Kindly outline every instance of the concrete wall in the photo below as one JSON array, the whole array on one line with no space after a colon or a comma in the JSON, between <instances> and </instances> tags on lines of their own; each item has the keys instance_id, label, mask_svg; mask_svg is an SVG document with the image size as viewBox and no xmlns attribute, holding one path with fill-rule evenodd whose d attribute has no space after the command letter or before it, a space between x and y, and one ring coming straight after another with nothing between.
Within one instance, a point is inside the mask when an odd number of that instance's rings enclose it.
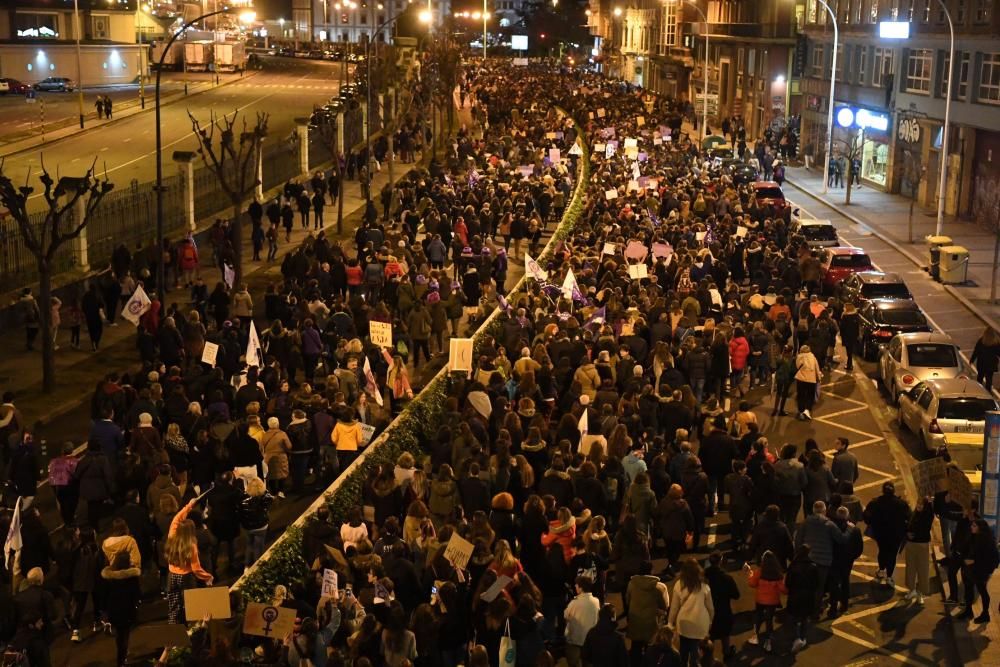
<instances>
[{"instance_id":1,"label":"concrete wall","mask_svg":"<svg viewBox=\"0 0 1000 667\"><path fill-rule=\"evenodd\" d=\"M140 47L134 44L124 45L81 45L81 63L82 73L78 76L75 44L71 43L54 43L37 45L0 44L0 76L12 78L28 83L34 83L50 76L68 77L76 81L81 78L84 86L104 85L128 83L137 78Z\"/></svg>"}]
</instances>

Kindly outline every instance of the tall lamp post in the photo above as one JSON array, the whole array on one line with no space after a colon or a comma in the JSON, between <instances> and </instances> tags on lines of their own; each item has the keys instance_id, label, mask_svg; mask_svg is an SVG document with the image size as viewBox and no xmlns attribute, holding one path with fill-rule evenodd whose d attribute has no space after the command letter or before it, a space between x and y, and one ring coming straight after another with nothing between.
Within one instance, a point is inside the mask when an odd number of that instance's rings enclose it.
<instances>
[{"instance_id":1,"label":"tall lamp post","mask_svg":"<svg viewBox=\"0 0 1000 667\"><path fill-rule=\"evenodd\" d=\"M952 84L956 68L955 59L955 43L953 21L947 6L943 0L938 0L938 4L944 12L948 22L950 43L949 48L949 66L946 90L945 116L944 121L940 162L940 170L936 226L936 235L941 236L943 232L944 211L946 196L946 185L948 165L948 154L950 123L950 111L952 95Z\"/></svg>"},{"instance_id":2,"label":"tall lamp post","mask_svg":"<svg viewBox=\"0 0 1000 667\"><path fill-rule=\"evenodd\" d=\"M622 17L623 11L620 6L615 6L612 12L612 32L611 36L612 42L612 56L614 57L616 65L619 61L619 57L621 50L621 46L620 33L617 26L618 20Z\"/></svg>"},{"instance_id":3,"label":"tall lamp post","mask_svg":"<svg viewBox=\"0 0 1000 667\"><path fill-rule=\"evenodd\" d=\"M158 249L157 256L157 283L160 288L165 287L165 268L161 246L164 234L163 205L163 188L161 108L161 75L165 58L169 54L171 45L192 26L196 23L216 15L231 12L227 7L197 17L183 24L181 28L173 34L167 42L158 60L157 66L155 88L155 126L156 184L155 188L156 196L156 245ZM81 108L81 127L82 125L82 106Z\"/></svg>"},{"instance_id":4,"label":"tall lamp post","mask_svg":"<svg viewBox=\"0 0 1000 667\"><path fill-rule=\"evenodd\" d=\"M681 3L688 5L695 9L700 16L705 27L705 47L703 77L703 112L701 133L703 137L707 134L708 126L707 120L708 116L709 78L709 49L710 43L709 39L710 35L709 23L706 15L702 9L691 0L680 0Z\"/></svg>"},{"instance_id":5,"label":"tall lamp post","mask_svg":"<svg viewBox=\"0 0 1000 667\"><path fill-rule=\"evenodd\" d=\"M833 25L834 35L831 68L826 139L825 143L826 151L824 162L823 179L821 193L825 195L828 191L829 170L833 151L833 128L836 72L839 43L839 30L836 15L825 0L816 0L830 16Z\"/></svg>"},{"instance_id":6,"label":"tall lamp post","mask_svg":"<svg viewBox=\"0 0 1000 667\"><path fill-rule=\"evenodd\" d=\"M82 75L81 38L81 25L78 4L78 0L74 0L74 25L77 71L78 108L80 129L84 128L83 82Z\"/></svg>"}]
</instances>

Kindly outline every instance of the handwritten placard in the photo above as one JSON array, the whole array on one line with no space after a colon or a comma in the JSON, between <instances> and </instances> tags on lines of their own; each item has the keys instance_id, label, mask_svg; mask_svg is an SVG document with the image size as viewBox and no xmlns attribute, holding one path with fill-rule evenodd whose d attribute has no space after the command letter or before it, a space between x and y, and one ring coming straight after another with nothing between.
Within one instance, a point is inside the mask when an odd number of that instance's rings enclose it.
<instances>
[{"instance_id":1,"label":"handwritten placard","mask_svg":"<svg viewBox=\"0 0 1000 667\"><path fill-rule=\"evenodd\" d=\"M615 243L609 242L605 242L603 246L602 255L615 255L617 251L617 247Z\"/></svg>"},{"instance_id":2,"label":"handwritten placard","mask_svg":"<svg viewBox=\"0 0 1000 667\"><path fill-rule=\"evenodd\" d=\"M295 610L282 607L278 607L268 604L251 602L247 604L243 629L244 634L283 639L293 632L296 615Z\"/></svg>"},{"instance_id":3,"label":"handwritten placard","mask_svg":"<svg viewBox=\"0 0 1000 667\"><path fill-rule=\"evenodd\" d=\"M610 189L605 192L605 196L606 200L614 200L618 198L618 193L616 189Z\"/></svg>"},{"instance_id":4,"label":"handwritten placard","mask_svg":"<svg viewBox=\"0 0 1000 667\"><path fill-rule=\"evenodd\" d=\"M391 348L393 344L392 339L392 327L391 323L377 321L372 319L369 323L371 343L375 346L380 347Z\"/></svg>"},{"instance_id":5,"label":"handwritten placard","mask_svg":"<svg viewBox=\"0 0 1000 667\"><path fill-rule=\"evenodd\" d=\"M366 424L361 424L362 440L363 444L368 444L371 440L374 435L376 428L374 425Z\"/></svg>"},{"instance_id":6,"label":"handwritten placard","mask_svg":"<svg viewBox=\"0 0 1000 667\"><path fill-rule=\"evenodd\" d=\"M648 267L644 264L636 264L634 265L629 265L629 275L631 279L636 280L644 279L648 277Z\"/></svg>"},{"instance_id":7,"label":"handwritten placard","mask_svg":"<svg viewBox=\"0 0 1000 667\"><path fill-rule=\"evenodd\" d=\"M207 341L204 344L203 353L201 358L201 362L209 365L215 368L217 361L217 357L219 349L219 344Z\"/></svg>"},{"instance_id":8,"label":"handwritten placard","mask_svg":"<svg viewBox=\"0 0 1000 667\"><path fill-rule=\"evenodd\" d=\"M328 568L323 569L323 577L321 591L321 596L335 598L338 594L338 575L336 571Z\"/></svg>"},{"instance_id":9,"label":"handwritten placard","mask_svg":"<svg viewBox=\"0 0 1000 667\"><path fill-rule=\"evenodd\" d=\"M474 545L457 534L453 534L446 546L444 556L455 567L459 569L465 569L472 555L474 549Z\"/></svg>"},{"instance_id":10,"label":"handwritten placard","mask_svg":"<svg viewBox=\"0 0 1000 667\"><path fill-rule=\"evenodd\" d=\"M452 371L472 371L473 341L471 338L450 338L449 357L449 369Z\"/></svg>"}]
</instances>

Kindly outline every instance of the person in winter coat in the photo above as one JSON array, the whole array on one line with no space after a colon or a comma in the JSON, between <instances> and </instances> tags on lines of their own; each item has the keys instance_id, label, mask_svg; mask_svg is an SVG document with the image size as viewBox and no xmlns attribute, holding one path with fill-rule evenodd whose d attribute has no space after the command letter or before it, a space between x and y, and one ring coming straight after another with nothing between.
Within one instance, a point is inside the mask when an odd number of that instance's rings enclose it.
<instances>
[{"instance_id":1,"label":"person in winter coat","mask_svg":"<svg viewBox=\"0 0 1000 667\"><path fill-rule=\"evenodd\" d=\"M722 551L715 550L709 556L709 565L705 570L706 582L710 588L715 612L712 621L709 638L721 644L723 659L728 660L735 656L736 649L730 643L734 620L734 616L731 606L732 601L740 599L740 591L734 579L721 566L723 559Z\"/></svg>"},{"instance_id":2,"label":"person in winter coat","mask_svg":"<svg viewBox=\"0 0 1000 667\"><path fill-rule=\"evenodd\" d=\"M729 343L729 350L731 373L731 378L730 383L732 388L738 390L741 397L745 394L741 386L743 376L748 364L748 359L750 355L750 345L741 327L736 327L732 338Z\"/></svg>"},{"instance_id":3,"label":"person in winter coat","mask_svg":"<svg viewBox=\"0 0 1000 667\"><path fill-rule=\"evenodd\" d=\"M775 370L773 378L773 389L774 403L771 416L786 416L785 404L797 371L792 346L788 344L783 347L780 355L775 364Z\"/></svg>"},{"instance_id":4,"label":"person in winter coat","mask_svg":"<svg viewBox=\"0 0 1000 667\"><path fill-rule=\"evenodd\" d=\"M702 569L695 559L689 558L683 561L671 597L668 625L675 629L679 636L680 646L680 666L685 667L698 667L699 645L709 634L714 613L714 605L709 587L706 583Z\"/></svg>"},{"instance_id":5,"label":"person in winter coat","mask_svg":"<svg viewBox=\"0 0 1000 667\"><path fill-rule=\"evenodd\" d=\"M556 518L549 522L549 531L541 536L542 546L547 549L553 545L558 545L562 550L564 560L568 564L574 556L574 542L576 535L576 523L575 518L567 507L560 507L557 511Z\"/></svg>"},{"instance_id":6,"label":"person in winter coat","mask_svg":"<svg viewBox=\"0 0 1000 667\"><path fill-rule=\"evenodd\" d=\"M987 326L983 334L976 342L973 353L970 359L970 363L975 364L977 371L977 381L989 390L993 389L993 377L997 370L1000 357L1000 337L992 327Z\"/></svg>"},{"instance_id":7,"label":"person in winter coat","mask_svg":"<svg viewBox=\"0 0 1000 667\"><path fill-rule=\"evenodd\" d=\"M583 363L578 367L573 376L573 380L580 383L582 394L587 396L591 402L595 401L598 389L601 384L601 378L594 363L586 358Z\"/></svg>"},{"instance_id":8,"label":"person in winter coat","mask_svg":"<svg viewBox=\"0 0 1000 667\"><path fill-rule=\"evenodd\" d=\"M307 419L306 413L300 409L294 409L292 413L292 419L285 431L291 444L289 455L292 486L292 491L302 494L305 490L305 480L308 473L309 465L315 454L314 438L311 421Z\"/></svg>"},{"instance_id":9,"label":"person in winter coat","mask_svg":"<svg viewBox=\"0 0 1000 667\"><path fill-rule=\"evenodd\" d=\"M853 371L853 358L858 349L858 345L860 330L860 318L857 309L853 303L845 303L839 322L840 336L845 349L846 363L845 369L849 372Z\"/></svg>"},{"instance_id":10,"label":"person in winter coat","mask_svg":"<svg viewBox=\"0 0 1000 667\"><path fill-rule=\"evenodd\" d=\"M783 567L793 555L793 546L789 530L784 522L780 521L780 510L778 506L773 504L767 506L754 529L751 536L749 550L751 558L759 561L765 551L773 552Z\"/></svg>"},{"instance_id":11,"label":"person in winter coat","mask_svg":"<svg viewBox=\"0 0 1000 667\"><path fill-rule=\"evenodd\" d=\"M630 486L625 501L625 511L635 516L638 529L646 535L651 537L653 523L657 506L656 496L651 489L649 475L645 472L639 472Z\"/></svg>"},{"instance_id":12,"label":"person in winter coat","mask_svg":"<svg viewBox=\"0 0 1000 667\"><path fill-rule=\"evenodd\" d=\"M809 482L803 465L796 457L796 447L792 444L786 444L781 450L779 459L774 465L774 490L778 498L778 503L781 509L781 519L790 528L794 528L799 510L802 506L802 494Z\"/></svg>"},{"instance_id":13,"label":"person in winter coat","mask_svg":"<svg viewBox=\"0 0 1000 667\"><path fill-rule=\"evenodd\" d=\"M809 619L816 611L815 603L817 590L822 594L822 584L818 568L811 558L811 552L809 544L800 544L796 549L795 554L785 578L785 586L788 592L787 611L794 621L796 629L796 637L792 645L792 652L796 653L806 647Z\"/></svg>"},{"instance_id":14,"label":"person in winter coat","mask_svg":"<svg viewBox=\"0 0 1000 667\"><path fill-rule=\"evenodd\" d=\"M855 560L863 553L864 545L862 532L851 520L850 510L842 506L836 509L834 521L839 529L844 532L847 538L844 543L835 543L833 560L828 577L830 596L830 616L835 617L846 612L849 606L851 573Z\"/></svg>"},{"instance_id":15,"label":"person in winter coat","mask_svg":"<svg viewBox=\"0 0 1000 667\"><path fill-rule=\"evenodd\" d=\"M822 609L822 601L826 588L826 583L833 560L834 554L834 548L836 544L844 544L847 540L846 534L833 522L827 518L827 507L823 501L815 501L812 506L812 511L795 533L795 543L797 547L806 544L810 546L810 557L816 568L819 586L814 590L815 597L814 604L815 613L820 613Z\"/></svg>"},{"instance_id":16,"label":"person in winter coat","mask_svg":"<svg viewBox=\"0 0 1000 667\"><path fill-rule=\"evenodd\" d=\"M646 647L652 640L656 632L660 613L668 611L670 607L669 593L666 585L660 581L659 577L652 575L652 563L647 560L640 565L639 574L631 578L625 592L623 603L627 613L627 636L630 641L630 656L633 667L640 665Z\"/></svg>"},{"instance_id":17,"label":"person in winter coat","mask_svg":"<svg viewBox=\"0 0 1000 667\"><path fill-rule=\"evenodd\" d=\"M47 667L51 664L50 659L50 645L53 640L53 623L57 618L54 598L51 592L43 588L44 574L41 568L36 567L26 572L25 584L12 600L13 619L17 629L17 635L25 649L29 665Z\"/></svg>"},{"instance_id":18,"label":"person in winter coat","mask_svg":"<svg viewBox=\"0 0 1000 667\"><path fill-rule=\"evenodd\" d=\"M747 642L752 645L760 645L763 636L763 650L769 654L772 650L772 638L774 630L774 615L781 606L781 595L787 593L783 576L783 569L777 556L772 551L765 551L760 557L760 566L754 570L749 563L744 564L744 570L748 577L748 586L755 590L754 634ZM766 635L761 632L762 628L766 628Z\"/></svg>"},{"instance_id":19,"label":"person in winter coat","mask_svg":"<svg viewBox=\"0 0 1000 667\"><path fill-rule=\"evenodd\" d=\"M208 511L208 525L217 542L212 572L219 572L218 561L224 544L226 545L227 565L230 573L237 572L235 557L236 542L240 534L240 506L244 495L234 485L234 477L232 471L227 471L222 474L212 490L206 498L206 504Z\"/></svg>"},{"instance_id":20,"label":"person in winter coat","mask_svg":"<svg viewBox=\"0 0 1000 667\"><path fill-rule=\"evenodd\" d=\"M201 566L194 524L188 517L199 500L195 497L185 505L172 519L166 538L165 554L168 567L167 599L168 603L168 620L173 624L185 622L183 591L194 587L196 579L211 587L214 577Z\"/></svg>"},{"instance_id":21,"label":"person in winter coat","mask_svg":"<svg viewBox=\"0 0 1000 667\"><path fill-rule=\"evenodd\" d=\"M354 460L358 456L359 450L363 445L363 438L362 425L356 418L355 411L349 408L344 408L339 411L337 421L330 435L330 439L337 452L337 458L342 470L347 468Z\"/></svg>"},{"instance_id":22,"label":"person in winter coat","mask_svg":"<svg viewBox=\"0 0 1000 667\"><path fill-rule=\"evenodd\" d=\"M39 463L32 435L26 432L18 440L18 444L11 456L8 471L8 478L16 495L22 498L22 509L30 508L36 494L39 480ZM1 443L6 447L8 443Z\"/></svg>"},{"instance_id":23,"label":"person in winter coat","mask_svg":"<svg viewBox=\"0 0 1000 667\"><path fill-rule=\"evenodd\" d=\"M244 566L249 567L262 555L266 547L266 541L269 522L269 511L274 498L268 493L264 482L258 478L252 478L247 486L245 496L241 499L239 509L239 524L247 533L247 545L245 551Z\"/></svg>"},{"instance_id":24,"label":"person in winter coat","mask_svg":"<svg viewBox=\"0 0 1000 667\"><path fill-rule=\"evenodd\" d=\"M126 663L130 633L137 620L139 605L141 601L141 589L140 585L141 569L133 565L124 552L119 552L100 573L105 599L103 611L114 631L116 647L116 665L123 667Z\"/></svg>"},{"instance_id":25,"label":"person in winter coat","mask_svg":"<svg viewBox=\"0 0 1000 667\"><path fill-rule=\"evenodd\" d=\"M931 530L934 519L933 497L926 497L919 500L914 512L909 519L904 550L906 571L905 572L906 586L909 590L906 596L906 600L914 600L918 604L922 605L924 601L924 594L929 592L930 566L929 562Z\"/></svg>"},{"instance_id":26,"label":"person in winter coat","mask_svg":"<svg viewBox=\"0 0 1000 667\"><path fill-rule=\"evenodd\" d=\"M96 594L98 574L100 559L100 551L96 541L96 533L91 527L78 530L79 542L73 553L72 560L72 609L69 620L72 629L71 642L81 642L80 631L81 623L87 604L88 597L92 599L94 612L94 632L99 631L101 607Z\"/></svg>"},{"instance_id":27,"label":"person in winter coat","mask_svg":"<svg viewBox=\"0 0 1000 667\"><path fill-rule=\"evenodd\" d=\"M725 477L723 486L729 498L729 513L731 524L731 536L733 549L737 554L744 548L752 523L754 512L754 483L747 474L747 464L738 460L732 463L734 470Z\"/></svg>"},{"instance_id":28,"label":"person in winter coat","mask_svg":"<svg viewBox=\"0 0 1000 667\"><path fill-rule=\"evenodd\" d=\"M431 484L428 506L436 527L440 526L450 519L455 509L461 502L459 491L451 466L447 464L442 464L439 469L436 478Z\"/></svg>"},{"instance_id":29,"label":"person in winter coat","mask_svg":"<svg viewBox=\"0 0 1000 667\"><path fill-rule=\"evenodd\" d=\"M413 356L412 360L415 370L419 364L421 351L423 351L424 357L428 363L431 359L429 342L433 329L433 320L429 311L421 299L414 306L407 319L407 328L414 346Z\"/></svg>"},{"instance_id":30,"label":"person in winter coat","mask_svg":"<svg viewBox=\"0 0 1000 667\"><path fill-rule=\"evenodd\" d=\"M698 456L708 477L708 515L713 517L716 507L716 499L718 495L718 504L720 508L725 495L724 478L733 471L733 460L738 457L736 441L727 433L725 418L720 414L713 421L712 431L701 441L698 452Z\"/></svg>"},{"instance_id":31,"label":"person in winter coat","mask_svg":"<svg viewBox=\"0 0 1000 667\"><path fill-rule=\"evenodd\" d=\"M664 539L668 563L668 571L674 571L680 564L680 556L684 553L686 536L694 531L694 517L687 502L683 497L684 489L678 484L673 484L659 504L656 512L660 536Z\"/></svg>"},{"instance_id":32,"label":"person in winter coat","mask_svg":"<svg viewBox=\"0 0 1000 667\"><path fill-rule=\"evenodd\" d=\"M964 610L954 618L966 620L972 617L972 608L975 592L979 593L982 605L982 612L973 620L982 625L990 622L989 607L991 600L987 585L990 578L1000 562L996 539L988 523L983 518L977 518L971 524L971 537L969 546L964 558L965 571L969 574L971 582L966 582Z\"/></svg>"},{"instance_id":33,"label":"person in winter coat","mask_svg":"<svg viewBox=\"0 0 1000 667\"><path fill-rule=\"evenodd\" d=\"M811 410L815 403L818 385L822 378L822 371L817 359L811 351L809 345L802 345L795 360L796 373L794 377L796 381L796 395L798 411L798 419L803 420L811 420Z\"/></svg>"},{"instance_id":34,"label":"person in winter coat","mask_svg":"<svg viewBox=\"0 0 1000 667\"><path fill-rule=\"evenodd\" d=\"M693 455L685 464L684 470L680 478L680 483L683 488L694 519L694 527L691 544L694 549L698 549L700 538L704 533L707 510L708 478L702 470L701 461Z\"/></svg>"},{"instance_id":35,"label":"person in winter coat","mask_svg":"<svg viewBox=\"0 0 1000 667\"><path fill-rule=\"evenodd\" d=\"M278 417L270 417L267 423L269 428L262 437L261 448L265 463L267 467L267 478L268 488L271 493L279 498L285 498L282 488L289 475L289 454L293 448L286 432L280 429L280 423Z\"/></svg>"},{"instance_id":36,"label":"person in winter coat","mask_svg":"<svg viewBox=\"0 0 1000 667\"><path fill-rule=\"evenodd\" d=\"M622 633L617 630L615 610L612 604L604 604L599 610L597 623L587 634L580 654L584 667L602 667L608 665L626 665L629 658ZM636 645L634 640L632 646Z\"/></svg>"},{"instance_id":37,"label":"person in winter coat","mask_svg":"<svg viewBox=\"0 0 1000 667\"><path fill-rule=\"evenodd\" d=\"M87 445L87 449L73 473L73 478L78 482L80 491L80 498L87 503L87 520L90 526L97 530L100 519L104 516L106 507L110 504L115 488L113 471L107 458L101 451L100 442L95 439L90 439Z\"/></svg>"},{"instance_id":38,"label":"person in winter coat","mask_svg":"<svg viewBox=\"0 0 1000 667\"><path fill-rule=\"evenodd\" d=\"M891 482L884 482L882 489L882 495L869 502L862 515L871 535L878 545L878 568L875 579L878 584L894 587L893 575L897 556L905 539L912 510L905 501L895 495L895 485Z\"/></svg>"}]
</instances>

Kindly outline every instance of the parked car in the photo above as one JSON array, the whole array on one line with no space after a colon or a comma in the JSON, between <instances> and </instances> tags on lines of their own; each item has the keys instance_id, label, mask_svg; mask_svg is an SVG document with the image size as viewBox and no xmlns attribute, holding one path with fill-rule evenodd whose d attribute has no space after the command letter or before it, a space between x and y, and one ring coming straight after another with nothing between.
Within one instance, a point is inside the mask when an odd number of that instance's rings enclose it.
<instances>
[{"instance_id":1,"label":"parked car","mask_svg":"<svg viewBox=\"0 0 1000 667\"><path fill-rule=\"evenodd\" d=\"M865 302L872 299L891 299L912 300L912 296L899 274L876 271L865 271L850 274L840 286L839 295L842 301L852 303L860 309Z\"/></svg>"},{"instance_id":2,"label":"parked car","mask_svg":"<svg viewBox=\"0 0 1000 667\"><path fill-rule=\"evenodd\" d=\"M859 341L864 359L874 360L881 344L885 344L894 336L901 333L916 332L930 332L931 328L923 313L914 301L894 299L874 299L866 303L859 311Z\"/></svg>"},{"instance_id":3,"label":"parked car","mask_svg":"<svg viewBox=\"0 0 1000 667\"><path fill-rule=\"evenodd\" d=\"M834 247L840 244L837 234L836 229L830 220L810 219L802 219L793 227L793 231L803 236L809 246L813 248L822 247Z\"/></svg>"},{"instance_id":4,"label":"parked car","mask_svg":"<svg viewBox=\"0 0 1000 667\"><path fill-rule=\"evenodd\" d=\"M722 173L729 175L734 185L739 186L755 182L759 179L759 173L752 167L738 158L727 158L722 161L721 168Z\"/></svg>"},{"instance_id":5,"label":"parked car","mask_svg":"<svg viewBox=\"0 0 1000 667\"><path fill-rule=\"evenodd\" d=\"M74 81L66 77L47 77L34 85L35 90L42 91L71 92L75 89Z\"/></svg>"},{"instance_id":6,"label":"parked car","mask_svg":"<svg viewBox=\"0 0 1000 667\"><path fill-rule=\"evenodd\" d=\"M975 380L957 378L922 381L908 391L899 395L899 424L914 433L930 453L946 442L947 434L979 434L981 439L984 428L986 412L999 409L993 395Z\"/></svg>"},{"instance_id":7,"label":"parked car","mask_svg":"<svg viewBox=\"0 0 1000 667\"><path fill-rule=\"evenodd\" d=\"M881 347L879 362L879 377L889 394L893 403L897 403L900 393L907 391L921 381L965 377L966 368L961 358L959 346L947 334L918 332L899 334L892 338L887 345Z\"/></svg>"},{"instance_id":8,"label":"parked car","mask_svg":"<svg viewBox=\"0 0 1000 667\"><path fill-rule=\"evenodd\" d=\"M862 249L851 246L839 246L827 248L821 252L821 264L823 271L822 288L824 293L829 294L835 293L839 284L846 280L851 274L874 270L870 257Z\"/></svg>"},{"instance_id":9,"label":"parked car","mask_svg":"<svg viewBox=\"0 0 1000 667\"><path fill-rule=\"evenodd\" d=\"M30 85L16 79L10 78L4 78L0 80L7 85L7 91L11 93L20 94L26 94L33 89Z\"/></svg>"},{"instance_id":10,"label":"parked car","mask_svg":"<svg viewBox=\"0 0 1000 667\"><path fill-rule=\"evenodd\" d=\"M757 181L752 184L753 195L758 206L763 207L773 206L778 213L782 211L789 205L778 183L771 181Z\"/></svg>"}]
</instances>

